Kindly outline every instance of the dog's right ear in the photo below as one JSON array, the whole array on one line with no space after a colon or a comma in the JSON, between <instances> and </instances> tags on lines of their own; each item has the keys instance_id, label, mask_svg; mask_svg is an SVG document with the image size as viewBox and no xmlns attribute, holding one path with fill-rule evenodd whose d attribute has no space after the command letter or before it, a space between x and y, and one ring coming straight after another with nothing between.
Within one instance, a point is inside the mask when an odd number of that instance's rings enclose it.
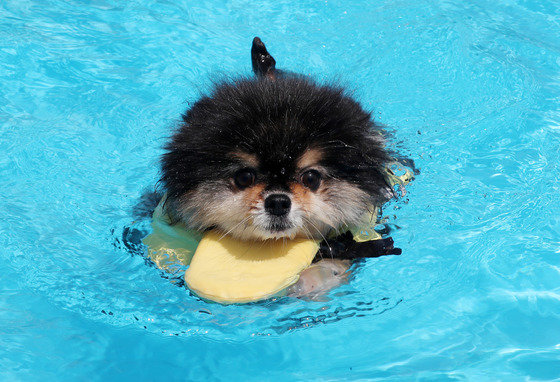
<instances>
[{"instance_id":1,"label":"dog's right ear","mask_svg":"<svg viewBox=\"0 0 560 382\"><path fill-rule=\"evenodd\" d=\"M258 36L253 39L251 51L252 68L254 73L260 78L264 78L275 79L276 77L275 61L273 57L268 52L265 45Z\"/></svg>"}]
</instances>

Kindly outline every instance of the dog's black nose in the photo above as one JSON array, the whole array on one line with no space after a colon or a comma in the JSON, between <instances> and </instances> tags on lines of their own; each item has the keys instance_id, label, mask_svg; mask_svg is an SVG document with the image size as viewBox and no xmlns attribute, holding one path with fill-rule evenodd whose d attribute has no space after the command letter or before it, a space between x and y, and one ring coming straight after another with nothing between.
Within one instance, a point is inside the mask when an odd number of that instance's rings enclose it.
<instances>
[{"instance_id":1,"label":"dog's black nose","mask_svg":"<svg viewBox=\"0 0 560 382\"><path fill-rule=\"evenodd\" d=\"M265 200L264 207L265 205L265 210L269 213L273 215L280 216L287 214L289 212L291 205L291 200L287 195L283 194L270 194Z\"/></svg>"}]
</instances>

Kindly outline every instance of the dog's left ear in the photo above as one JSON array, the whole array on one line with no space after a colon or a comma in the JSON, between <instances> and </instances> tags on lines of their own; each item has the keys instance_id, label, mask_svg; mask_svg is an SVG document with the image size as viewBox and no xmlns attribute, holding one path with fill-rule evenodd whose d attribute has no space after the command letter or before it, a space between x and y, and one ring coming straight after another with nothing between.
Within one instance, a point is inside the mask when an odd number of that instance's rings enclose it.
<instances>
[{"instance_id":1,"label":"dog's left ear","mask_svg":"<svg viewBox=\"0 0 560 382\"><path fill-rule=\"evenodd\" d=\"M253 39L251 51L251 56L253 72L260 78L276 79L276 71L275 67L276 61L270 54L267 50L265 45L258 36Z\"/></svg>"}]
</instances>

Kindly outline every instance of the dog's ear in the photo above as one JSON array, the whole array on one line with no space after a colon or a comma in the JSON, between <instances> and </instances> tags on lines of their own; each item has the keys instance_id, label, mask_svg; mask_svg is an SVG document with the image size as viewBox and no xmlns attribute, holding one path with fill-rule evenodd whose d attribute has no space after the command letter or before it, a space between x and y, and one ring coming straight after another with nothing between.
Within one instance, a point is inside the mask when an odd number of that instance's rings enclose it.
<instances>
[{"instance_id":1,"label":"dog's ear","mask_svg":"<svg viewBox=\"0 0 560 382\"><path fill-rule=\"evenodd\" d=\"M275 59L271 56L267 50L265 45L258 36L253 39L251 51L252 68L254 73L260 78L276 79Z\"/></svg>"}]
</instances>

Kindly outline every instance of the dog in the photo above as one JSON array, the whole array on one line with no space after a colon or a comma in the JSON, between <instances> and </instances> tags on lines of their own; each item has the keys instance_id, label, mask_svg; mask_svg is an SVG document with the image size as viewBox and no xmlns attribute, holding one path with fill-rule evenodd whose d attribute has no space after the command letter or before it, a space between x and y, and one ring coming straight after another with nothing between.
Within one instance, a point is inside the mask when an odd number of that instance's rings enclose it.
<instances>
[{"instance_id":1,"label":"dog","mask_svg":"<svg viewBox=\"0 0 560 382\"><path fill-rule=\"evenodd\" d=\"M315 261L342 261L400 253L390 238L363 243L355 243L345 227L360 225L365 216L371 216L372 206L380 206L396 195L387 177L387 165L394 160L387 148L382 127L374 122L372 116L342 87L331 84L320 84L305 76L276 69L276 62L260 39L255 36L251 51L252 65L255 76L226 80L215 84L213 90L196 101L182 116L182 122L166 146L161 162L161 184L166 195L165 210L174 223L185 225L188 229L202 231L213 229L243 240L285 240L297 237L306 237L323 241ZM340 264L330 267L340 272Z\"/></svg>"}]
</instances>

